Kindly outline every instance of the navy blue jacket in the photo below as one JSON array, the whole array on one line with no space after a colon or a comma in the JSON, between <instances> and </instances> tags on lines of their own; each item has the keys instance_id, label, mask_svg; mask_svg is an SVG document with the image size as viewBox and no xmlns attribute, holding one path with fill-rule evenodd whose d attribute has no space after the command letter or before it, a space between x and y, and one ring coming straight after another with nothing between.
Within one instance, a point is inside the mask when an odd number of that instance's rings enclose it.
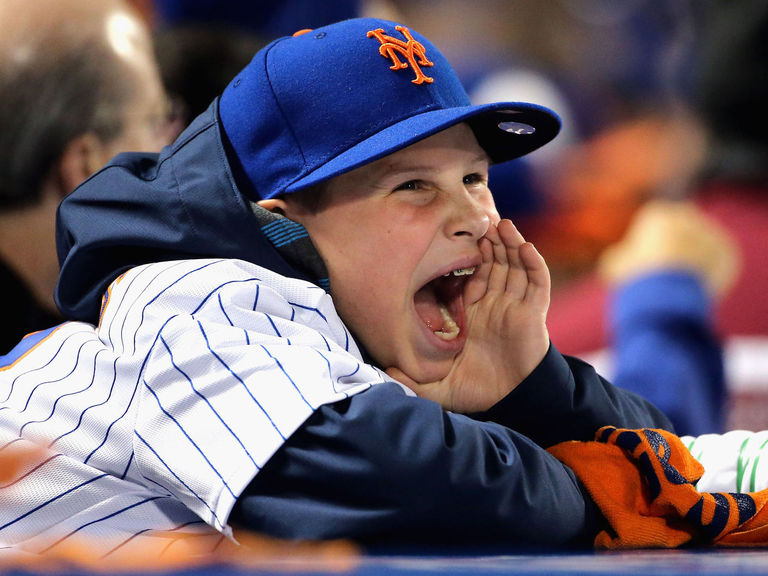
<instances>
[{"instance_id":1,"label":"navy blue jacket","mask_svg":"<svg viewBox=\"0 0 768 576\"><path fill-rule=\"evenodd\" d=\"M445 412L434 402L408 396L395 383L383 384L338 403L320 408L280 449L241 496L230 520L231 524L287 538L350 538L371 546L415 546L461 544L468 546L571 545L589 543L602 523L600 515L572 472L544 449L566 439L591 439L600 426L671 428L665 416L640 397L612 386L581 361L563 357L552 346L543 362L517 389L486 413L467 416ZM63 201L58 214L57 242L62 269L56 295L61 310L69 317L96 323L102 295L110 282L128 268L152 261L196 257L225 257L245 259L290 277L310 279L286 262L262 234L232 172L214 104L160 155L122 154Z\"/></svg>"}]
</instances>

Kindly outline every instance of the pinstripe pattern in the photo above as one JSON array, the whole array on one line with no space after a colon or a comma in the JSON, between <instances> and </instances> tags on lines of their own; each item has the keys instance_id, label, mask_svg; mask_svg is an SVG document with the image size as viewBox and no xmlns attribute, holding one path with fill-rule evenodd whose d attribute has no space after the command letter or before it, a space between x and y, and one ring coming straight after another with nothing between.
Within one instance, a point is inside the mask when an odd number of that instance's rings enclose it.
<instances>
[{"instance_id":1,"label":"pinstripe pattern","mask_svg":"<svg viewBox=\"0 0 768 576\"><path fill-rule=\"evenodd\" d=\"M226 520L238 496L269 458L318 406L347 397L386 379L378 369L364 363L353 340L338 317L326 292L313 284L286 278L246 262L231 260L190 260L151 264L131 270L113 283L105 297L99 327L73 321L28 338L0 362L0 458L15 456L21 463L14 477L0 485L0 547L16 546L35 552L47 550L75 535L98 536L104 551L138 544L163 532L209 534L213 547L221 534L230 535Z\"/></svg>"}]
</instances>

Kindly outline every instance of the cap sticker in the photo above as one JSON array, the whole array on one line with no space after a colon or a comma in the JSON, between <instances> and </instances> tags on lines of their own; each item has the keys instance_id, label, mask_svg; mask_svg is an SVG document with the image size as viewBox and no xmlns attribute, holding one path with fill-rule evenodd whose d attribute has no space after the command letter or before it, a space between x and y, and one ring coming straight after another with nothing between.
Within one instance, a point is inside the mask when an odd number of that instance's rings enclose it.
<instances>
[{"instance_id":1,"label":"cap sticker","mask_svg":"<svg viewBox=\"0 0 768 576\"><path fill-rule=\"evenodd\" d=\"M384 29L379 28L367 32L367 38L374 37L381 43L378 51L383 57L391 59L394 64L389 69L394 70L406 69L410 65L416 76L412 81L414 84L431 83L435 80L425 75L420 66L430 67L435 64L427 59L424 46L413 38L408 28L397 24L396 30L402 33L406 41L385 34ZM408 61L404 63L398 58L398 53Z\"/></svg>"},{"instance_id":2,"label":"cap sticker","mask_svg":"<svg viewBox=\"0 0 768 576\"><path fill-rule=\"evenodd\" d=\"M535 133L536 129L532 126L528 124L520 122L507 121L503 121L498 123L498 128L506 132L511 133L522 135L527 135Z\"/></svg>"}]
</instances>

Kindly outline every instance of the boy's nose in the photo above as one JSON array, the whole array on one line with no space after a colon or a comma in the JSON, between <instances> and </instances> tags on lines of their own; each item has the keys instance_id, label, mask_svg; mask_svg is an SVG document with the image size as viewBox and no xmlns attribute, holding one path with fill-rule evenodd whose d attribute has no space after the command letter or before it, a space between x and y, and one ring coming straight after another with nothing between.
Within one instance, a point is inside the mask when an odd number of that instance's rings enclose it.
<instances>
[{"instance_id":1,"label":"boy's nose","mask_svg":"<svg viewBox=\"0 0 768 576\"><path fill-rule=\"evenodd\" d=\"M486 206L478 200L468 193L464 192L452 204L452 210L451 217L448 222L448 235L451 237L459 237L466 236L478 240L485 235L490 225L490 215Z\"/></svg>"}]
</instances>

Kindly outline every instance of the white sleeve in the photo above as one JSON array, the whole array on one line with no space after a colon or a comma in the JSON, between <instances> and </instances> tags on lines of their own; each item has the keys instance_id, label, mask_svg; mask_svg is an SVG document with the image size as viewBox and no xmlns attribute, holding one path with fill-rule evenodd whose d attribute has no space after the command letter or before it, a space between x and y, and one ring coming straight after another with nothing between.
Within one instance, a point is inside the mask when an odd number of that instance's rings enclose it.
<instances>
[{"instance_id":1,"label":"white sleeve","mask_svg":"<svg viewBox=\"0 0 768 576\"><path fill-rule=\"evenodd\" d=\"M768 488L768 431L753 432L744 430L735 430L720 434L706 434L695 437L691 436L684 436L680 438L693 455L705 468L705 472L697 484L697 489L702 492L753 492Z\"/></svg>"},{"instance_id":2,"label":"white sleeve","mask_svg":"<svg viewBox=\"0 0 768 576\"><path fill-rule=\"evenodd\" d=\"M142 309L143 320L157 328L140 379L140 395L134 437L135 463L146 480L171 492L212 526L227 533L226 520L239 495L279 447L321 405L341 400L385 379L380 371L362 361L360 353L336 314L331 299L320 287L284 277L240 261L219 261L181 276Z\"/></svg>"}]
</instances>

